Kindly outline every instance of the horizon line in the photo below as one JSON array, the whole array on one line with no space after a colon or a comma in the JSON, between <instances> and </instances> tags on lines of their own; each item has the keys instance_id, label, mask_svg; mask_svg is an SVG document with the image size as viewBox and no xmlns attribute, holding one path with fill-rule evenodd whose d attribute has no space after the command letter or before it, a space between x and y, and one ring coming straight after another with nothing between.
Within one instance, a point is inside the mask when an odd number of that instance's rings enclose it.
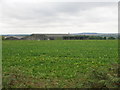
<instances>
[{"instance_id":1,"label":"horizon line","mask_svg":"<svg viewBox=\"0 0 120 90\"><path fill-rule=\"evenodd\" d=\"M107 33L105 32L106 33L102 32L103 33L97 32L85 32L73 33L67 32L69 33L12 33L0 34L1 35L20 35L20 34L24 35L28 34L26 35L37 34L81 34L88 33L93 34L91 33L102 34L116 34L120 33L120 32Z\"/></svg>"}]
</instances>

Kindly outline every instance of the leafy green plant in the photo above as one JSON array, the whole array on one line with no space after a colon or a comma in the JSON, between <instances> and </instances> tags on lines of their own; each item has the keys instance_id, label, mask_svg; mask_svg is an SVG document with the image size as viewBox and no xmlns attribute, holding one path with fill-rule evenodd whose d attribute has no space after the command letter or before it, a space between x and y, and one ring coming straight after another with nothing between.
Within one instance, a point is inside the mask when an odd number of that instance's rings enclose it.
<instances>
[{"instance_id":1,"label":"leafy green plant","mask_svg":"<svg viewBox=\"0 0 120 90\"><path fill-rule=\"evenodd\" d=\"M102 88L100 89L107 88L118 88L120 83L119 82L120 78L118 76L118 71L117 73L118 67L118 65L114 66L111 66L108 71L107 69L106 71L106 68L102 67L94 68L90 73L89 71L90 76L89 74L89 78L88 82L86 82L88 86L90 86L92 88Z\"/></svg>"},{"instance_id":2,"label":"leafy green plant","mask_svg":"<svg viewBox=\"0 0 120 90\"><path fill-rule=\"evenodd\" d=\"M60 40L36 41L32 40L32 41L17 40L11 41L13 40L5 40L1 43L3 44L2 51L3 56L2 57L2 63L3 69L2 67L3 81L3 87L9 87L14 88L12 87L27 88L32 88L30 87L38 88L43 87L41 88L53 87L51 88L57 87L61 88L63 87L67 88L78 87L76 88L97 87L101 88L105 87L109 88L110 87L117 87L118 82L117 84L116 69L115 65L111 66L114 62L114 64L118 64L118 41L116 40L64 40ZM113 83L114 81L115 85Z\"/></svg>"}]
</instances>

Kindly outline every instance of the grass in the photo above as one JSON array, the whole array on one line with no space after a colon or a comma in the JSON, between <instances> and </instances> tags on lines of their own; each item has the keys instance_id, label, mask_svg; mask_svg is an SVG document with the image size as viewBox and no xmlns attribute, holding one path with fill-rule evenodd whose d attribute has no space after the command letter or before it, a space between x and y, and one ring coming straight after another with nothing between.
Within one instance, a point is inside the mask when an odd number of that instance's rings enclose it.
<instances>
[{"instance_id":1,"label":"grass","mask_svg":"<svg viewBox=\"0 0 120 90\"><path fill-rule=\"evenodd\" d=\"M117 77L118 63L118 41L116 40L66 40L41 41L16 41L18 40L9 41L5 40L7 41L3 41L3 58L2 62L3 68L3 87L6 88L87 88L105 88L118 87L119 85L118 80L120 79Z\"/></svg>"}]
</instances>

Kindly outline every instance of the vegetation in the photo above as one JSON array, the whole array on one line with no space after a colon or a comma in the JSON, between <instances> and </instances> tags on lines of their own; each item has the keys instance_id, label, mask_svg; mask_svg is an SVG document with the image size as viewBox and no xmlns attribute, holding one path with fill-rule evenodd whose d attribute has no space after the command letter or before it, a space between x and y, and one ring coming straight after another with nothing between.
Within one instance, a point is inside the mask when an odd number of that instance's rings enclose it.
<instances>
[{"instance_id":1,"label":"vegetation","mask_svg":"<svg viewBox=\"0 0 120 90\"><path fill-rule=\"evenodd\" d=\"M119 79L117 74L118 72L118 41L116 40L64 40L40 41L33 41L11 40L4 40L3 43L3 87L6 88L103 88L115 88L119 86Z\"/></svg>"},{"instance_id":2,"label":"vegetation","mask_svg":"<svg viewBox=\"0 0 120 90\"><path fill-rule=\"evenodd\" d=\"M5 40L5 38L6 37L2 36L2 40Z\"/></svg>"},{"instance_id":3,"label":"vegetation","mask_svg":"<svg viewBox=\"0 0 120 90\"><path fill-rule=\"evenodd\" d=\"M112 39L111 40L116 38L112 37L109 37L108 39Z\"/></svg>"},{"instance_id":4,"label":"vegetation","mask_svg":"<svg viewBox=\"0 0 120 90\"><path fill-rule=\"evenodd\" d=\"M92 36L82 35L78 35L74 36L64 36L63 39L66 40L106 40L108 38L104 36L105 37L100 36L96 36L90 35ZM117 39L115 37L108 37L109 40Z\"/></svg>"}]
</instances>

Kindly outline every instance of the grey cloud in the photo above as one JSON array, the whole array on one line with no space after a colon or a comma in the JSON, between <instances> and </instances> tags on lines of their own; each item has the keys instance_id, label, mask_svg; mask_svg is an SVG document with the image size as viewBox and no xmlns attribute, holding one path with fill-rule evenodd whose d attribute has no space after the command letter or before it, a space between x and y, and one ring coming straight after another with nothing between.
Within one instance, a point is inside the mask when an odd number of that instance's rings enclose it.
<instances>
[{"instance_id":1,"label":"grey cloud","mask_svg":"<svg viewBox=\"0 0 120 90\"><path fill-rule=\"evenodd\" d=\"M109 15L108 18L102 16L103 13L103 15L106 13L107 15L107 12L102 11L104 12L99 13L99 11L96 10L96 8L110 8L114 6L117 6L116 3L91 3L71 2L63 2L45 3L23 3L25 2L17 3L12 3L2 2L2 16L0 16L2 20L3 23L7 23L5 24L9 26L4 26L4 28L40 28L47 28L52 27L50 28L61 27L83 27L83 29L87 22L88 23L100 23L105 22L111 21L112 17L113 19L113 21L116 20L112 15L110 19ZM98 13L101 14L99 16ZM113 15L112 12L111 14ZM110 10L109 12L111 12ZM116 11L115 12L116 14Z\"/></svg>"},{"instance_id":2,"label":"grey cloud","mask_svg":"<svg viewBox=\"0 0 120 90\"><path fill-rule=\"evenodd\" d=\"M80 3L80 2L78 3L74 2L76 3L69 2L71 3L62 2L64 3L59 2L61 3L57 3L53 2L55 3L43 3L43 6L42 3L35 4L27 3L28 4L24 3L16 3L11 5L4 3L3 4L3 15L7 16L5 17L20 19L36 19L36 18L38 19L42 17L50 16L52 17L53 15L53 17L58 15L60 13L69 14L67 15L71 14L69 15L74 15L79 12L81 11L88 10L88 9L102 6L109 6L113 3Z\"/></svg>"}]
</instances>

